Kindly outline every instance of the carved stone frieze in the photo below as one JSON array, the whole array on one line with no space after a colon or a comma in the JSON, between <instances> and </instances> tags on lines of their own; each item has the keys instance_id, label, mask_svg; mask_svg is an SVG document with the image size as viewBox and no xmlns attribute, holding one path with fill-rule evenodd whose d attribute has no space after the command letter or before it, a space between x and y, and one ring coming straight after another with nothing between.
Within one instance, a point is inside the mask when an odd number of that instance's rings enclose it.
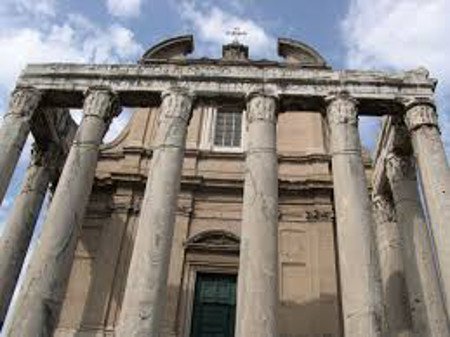
<instances>
[{"instance_id":1,"label":"carved stone frieze","mask_svg":"<svg viewBox=\"0 0 450 337\"><path fill-rule=\"evenodd\" d=\"M259 92L249 93L247 100L247 122L251 123L257 120L263 120L275 123L276 119L277 100L276 96L263 93Z\"/></svg>"},{"instance_id":2,"label":"carved stone frieze","mask_svg":"<svg viewBox=\"0 0 450 337\"><path fill-rule=\"evenodd\" d=\"M96 87L94 88L90 88L86 93L84 104L84 117L89 116L94 116L102 119L108 125L112 119L120 113L121 109L118 97L116 93L107 88Z\"/></svg>"},{"instance_id":3,"label":"carved stone frieze","mask_svg":"<svg viewBox=\"0 0 450 337\"><path fill-rule=\"evenodd\" d=\"M12 92L9 104L9 108L8 113L4 116L6 117L10 115L18 117L24 117L31 118L32 115L37 108L41 100L42 96L41 91L36 89L32 87L18 87Z\"/></svg>"},{"instance_id":4,"label":"carved stone frieze","mask_svg":"<svg viewBox=\"0 0 450 337\"><path fill-rule=\"evenodd\" d=\"M405 122L407 126L409 131L413 131L418 128L422 126L433 126L438 127L438 120L436 110L434 104L431 102L427 102L423 103L419 102L411 105L407 110L405 116Z\"/></svg>"},{"instance_id":5,"label":"carved stone frieze","mask_svg":"<svg viewBox=\"0 0 450 337\"><path fill-rule=\"evenodd\" d=\"M351 97L349 93L345 91L341 91L326 98L328 104L327 111L327 115L328 121L330 125L345 124L358 125L358 118L357 101Z\"/></svg>"},{"instance_id":6,"label":"carved stone frieze","mask_svg":"<svg viewBox=\"0 0 450 337\"><path fill-rule=\"evenodd\" d=\"M394 152L390 152L390 153L386 155L385 161L386 169L386 174L389 180L393 182L406 179L415 179L415 174L414 157L410 155L404 155L398 154Z\"/></svg>"},{"instance_id":7,"label":"carved stone frieze","mask_svg":"<svg viewBox=\"0 0 450 337\"><path fill-rule=\"evenodd\" d=\"M178 88L172 88L167 90L162 93L162 98L161 111L159 119L160 121L164 119L171 118L181 118L188 123L190 119L192 110L193 100L194 97L193 94L186 90Z\"/></svg>"},{"instance_id":8,"label":"carved stone frieze","mask_svg":"<svg viewBox=\"0 0 450 337\"><path fill-rule=\"evenodd\" d=\"M372 197L373 207L374 218L375 218L377 224L396 221L395 209L394 207L393 200L385 195L377 194Z\"/></svg>"}]
</instances>

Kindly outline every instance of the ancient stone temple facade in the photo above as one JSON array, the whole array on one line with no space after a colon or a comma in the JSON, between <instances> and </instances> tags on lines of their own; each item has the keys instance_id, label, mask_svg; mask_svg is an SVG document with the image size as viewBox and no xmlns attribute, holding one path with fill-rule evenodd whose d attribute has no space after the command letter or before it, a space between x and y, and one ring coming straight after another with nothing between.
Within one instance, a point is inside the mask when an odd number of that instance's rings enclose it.
<instances>
[{"instance_id":1,"label":"ancient stone temple facade","mask_svg":"<svg viewBox=\"0 0 450 337\"><path fill-rule=\"evenodd\" d=\"M29 65L20 76L0 133L0 200L4 195L28 134L32 133L35 144L23 186L0 238L0 313L5 337L326 337L449 337L450 268L450 173L439 134L433 97L436 83L423 68L394 74L374 71L333 70L313 48L292 39L278 39L279 61L250 60L247 47L235 42L224 46L222 59L192 58L193 36L180 36L161 42L147 51L137 65L52 64ZM358 118L364 115L385 117L373 164L359 139ZM47 189L51 194L50 205L13 304L11 298ZM114 141L103 145L102 138L121 107L134 108L129 123ZM80 125L73 122L67 109L84 108Z\"/></svg>"}]
</instances>

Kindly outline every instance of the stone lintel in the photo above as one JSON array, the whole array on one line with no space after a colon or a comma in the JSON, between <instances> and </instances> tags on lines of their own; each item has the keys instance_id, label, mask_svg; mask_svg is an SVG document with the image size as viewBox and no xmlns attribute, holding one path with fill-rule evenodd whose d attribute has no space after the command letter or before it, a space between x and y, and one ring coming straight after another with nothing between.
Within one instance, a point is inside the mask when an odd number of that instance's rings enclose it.
<instances>
[{"instance_id":1,"label":"stone lintel","mask_svg":"<svg viewBox=\"0 0 450 337\"><path fill-rule=\"evenodd\" d=\"M401 97L405 99L417 97L433 97L435 81L425 76L417 76L410 72L392 74L372 71L334 71L327 69L292 68L283 67L279 64L258 66L250 62L244 65L224 64L193 63L185 62L143 65L99 65L55 64L29 65L23 72L18 82L19 85L33 86L48 93L45 97L43 105L77 108L82 106L83 93L91 86L106 85L118 93L122 105L133 107L160 104L160 93L175 85L191 90L199 97L235 96L243 99L246 93L260 90L261 86L279 94L282 101L287 99L293 104L306 98L316 98L317 104L323 103L323 98L336 91L345 90L353 97L359 101L360 114L367 115L393 114L402 110Z\"/></svg>"}]
</instances>

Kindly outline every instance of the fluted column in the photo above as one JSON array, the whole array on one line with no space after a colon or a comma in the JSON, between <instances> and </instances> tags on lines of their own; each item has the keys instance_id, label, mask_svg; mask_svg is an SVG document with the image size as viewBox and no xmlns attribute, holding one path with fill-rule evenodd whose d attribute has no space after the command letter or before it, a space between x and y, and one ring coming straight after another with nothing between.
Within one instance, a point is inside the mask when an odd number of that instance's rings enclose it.
<instances>
[{"instance_id":1,"label":"fluted column","mask_svg":"<svg viewBox=\"0 0 450 337\"><path fill-rule=\"evenodd\" d=\"M403 242L400 235L392 198L386 192L383 194L377 194L373 196L374 211L375 219L375 227L380 265L380 269L382 288L382 296L386 321L389 334L390 337L408 337L412 336L411 331L412 327L411 316L408 299L408 290L406 284L403 257Z\"/></svg>"},{"instance_id":2,"label":"fluted column","mask_svg":"<svg viewBox=\"0 0 450 337\"><path fill-rule=\"evenodd\" d=\"M450 170L447 162L445 153L438 126L436 110L433 102L416 100L406 106L405 122L410 133L414 152L418 165L423 189L424 197L429 215L431 229L436 249L438 263L445 300L446 311L450 314L450 201Z\"/></svg>"},{"instance_id":3,"label":"fluted column","mask_svg":"<svg viewBox=\"0 0 450 337\"><path fill-rule=\"evenodd\" d=\"M279 296L278 291L278 164L276 148L276 99L263 93L249 94L247 105L247 124L248 130L247 139L245 178L242 220L237 302L236 323L236 337L278 337L277 321Z\"/></svg>"},{"instance_id":4,"label":"fluted column","mask_svg":"<svg viewBox=\"0 0 450 337\"><path fill-rule=\"evenodd\" d=\"M17 300L11 322L4 333L4 337L48 337L52 336L58 317L72 263L81 224L89 198L94 178L100 144L113 116L117 114L119 110L118 101L116 95L107 89L97 88L89 91L85 99L84 108L84 115L67 158L43 226L41 235L38 240L27 270L26 275Z\"/></svg>"},{"instance_id":5,"label":"fluted column","mask_svg":"<svg viewBox=\"0 0 450 337\"><path fill-rule=\"evenodd\" d=\"M29 87L24 87L15 89L11 96L8 112L5 114L3 124L0 129L0 204L1 204L9 184L11 178L30 130L30 122L32 117L38 106L41 99L41 93L36 89Z\"/></svg>"},{"instance_id":6,"label":"fluted column","mask_svg":"<svg viewBox=\"0 0 450 337\"><path fill-rule=\"evenodd\" d=\"M336 95L330 97L327 113L330 130L330 141L332 156L332 165L337 228L337 239L339 251L339 272L341 280L341 287L344 329L346 337L375 337L381 334L380 293L377 278L377 260L375 254L371 207L361 152L360 140L358 130L358 119L356 101L345 92L341 92Z\"/></svg>"},{"instance_id":7,"label":"fluted column","mask_svg":"<svg viewBox=\"0 0 450 337\"><path fill-rule=\"evenodd\" d=\"M15 199L14 205L6 223L0 241L0 322L4 321L9 304L27 252L28 248L41 207L48 187L50 176L48 165L48 161L52 154L44 151L33 145L30 165L27 169L22 188L19 195Z\"/></svg>"},{"instance_id":8,"label":"fluted column","mask_svg":"<svg viewBox=\"0 0 450 337\"><path fill-rule=\"evenodd\" d=\"M386 171L393 195L400 232L404 244L403 248L405 271L409 296L409 302L412 318L412 323L414 336L421 337L439 337L450 336L448 324L443 301L439 287L438 277L433 256L431 240L422 211L418 192L415 168L411 156L391 152L386 158Z\"/></svg>"},{"instance_id":9,"label":"fluted column","mask_svg":"<svg viewBox=\"0 0 450 337\"><path fill-rule=\"evenodd\" d=\"M175 221L175 214L180 184L184 154L187 128L191 114L193 99L191 95L180 89L174 89L163 93L157 133L154 145L153 155L150 165L144 198L142 204L128 276L125 293L118 326L116 336L121 337L158 337L165 307L167 292L167 281L169 264Z\"/></svg>"}]
</instances>

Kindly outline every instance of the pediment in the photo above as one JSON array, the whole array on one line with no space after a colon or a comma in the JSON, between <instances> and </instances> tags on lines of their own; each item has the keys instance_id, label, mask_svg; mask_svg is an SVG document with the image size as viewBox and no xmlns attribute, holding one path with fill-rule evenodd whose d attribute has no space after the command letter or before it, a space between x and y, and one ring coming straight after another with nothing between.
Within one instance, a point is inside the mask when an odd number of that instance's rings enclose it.
<instances>
[{"instance_id":1,"label":"pediment","mask_svg":"<svg viewBox=\"0 0 450 337\"><path fill-rule=\"evenodd\" d=\"M193 52L194 48L194 43L192 35L184 35L167 39L160 42L153 46L145 52L140 61L140 63L146 64L152 60L182 59L187 55Z\"/></svg>"},{"instance_id":2,"label":"pediment","mask_svg":"<svg viewBox=\"0 0 450 337\"><path fill-rule=\"evenodd\" d=\"M226 231L218 230L213 230L209 231L202 232L192 237L185 242L186 249L197 250L220 251L231 251L235 252L239 251L239 247L240 241L239 237L232 233Z\"/></svg>"},{"instance_id":3,"label":"pediment","mask_svg":"<svg viewBox=\"0 0 450 337\"><path fill-rule=\"evenodd\" d=\"M324 58L314 49L306 44L296 40L287 38L278 38L278 55L284 58L288 64L289 63L294 64L305 67L324 67L328 68L327 64Z\"/></svg>"}]
</instances>

